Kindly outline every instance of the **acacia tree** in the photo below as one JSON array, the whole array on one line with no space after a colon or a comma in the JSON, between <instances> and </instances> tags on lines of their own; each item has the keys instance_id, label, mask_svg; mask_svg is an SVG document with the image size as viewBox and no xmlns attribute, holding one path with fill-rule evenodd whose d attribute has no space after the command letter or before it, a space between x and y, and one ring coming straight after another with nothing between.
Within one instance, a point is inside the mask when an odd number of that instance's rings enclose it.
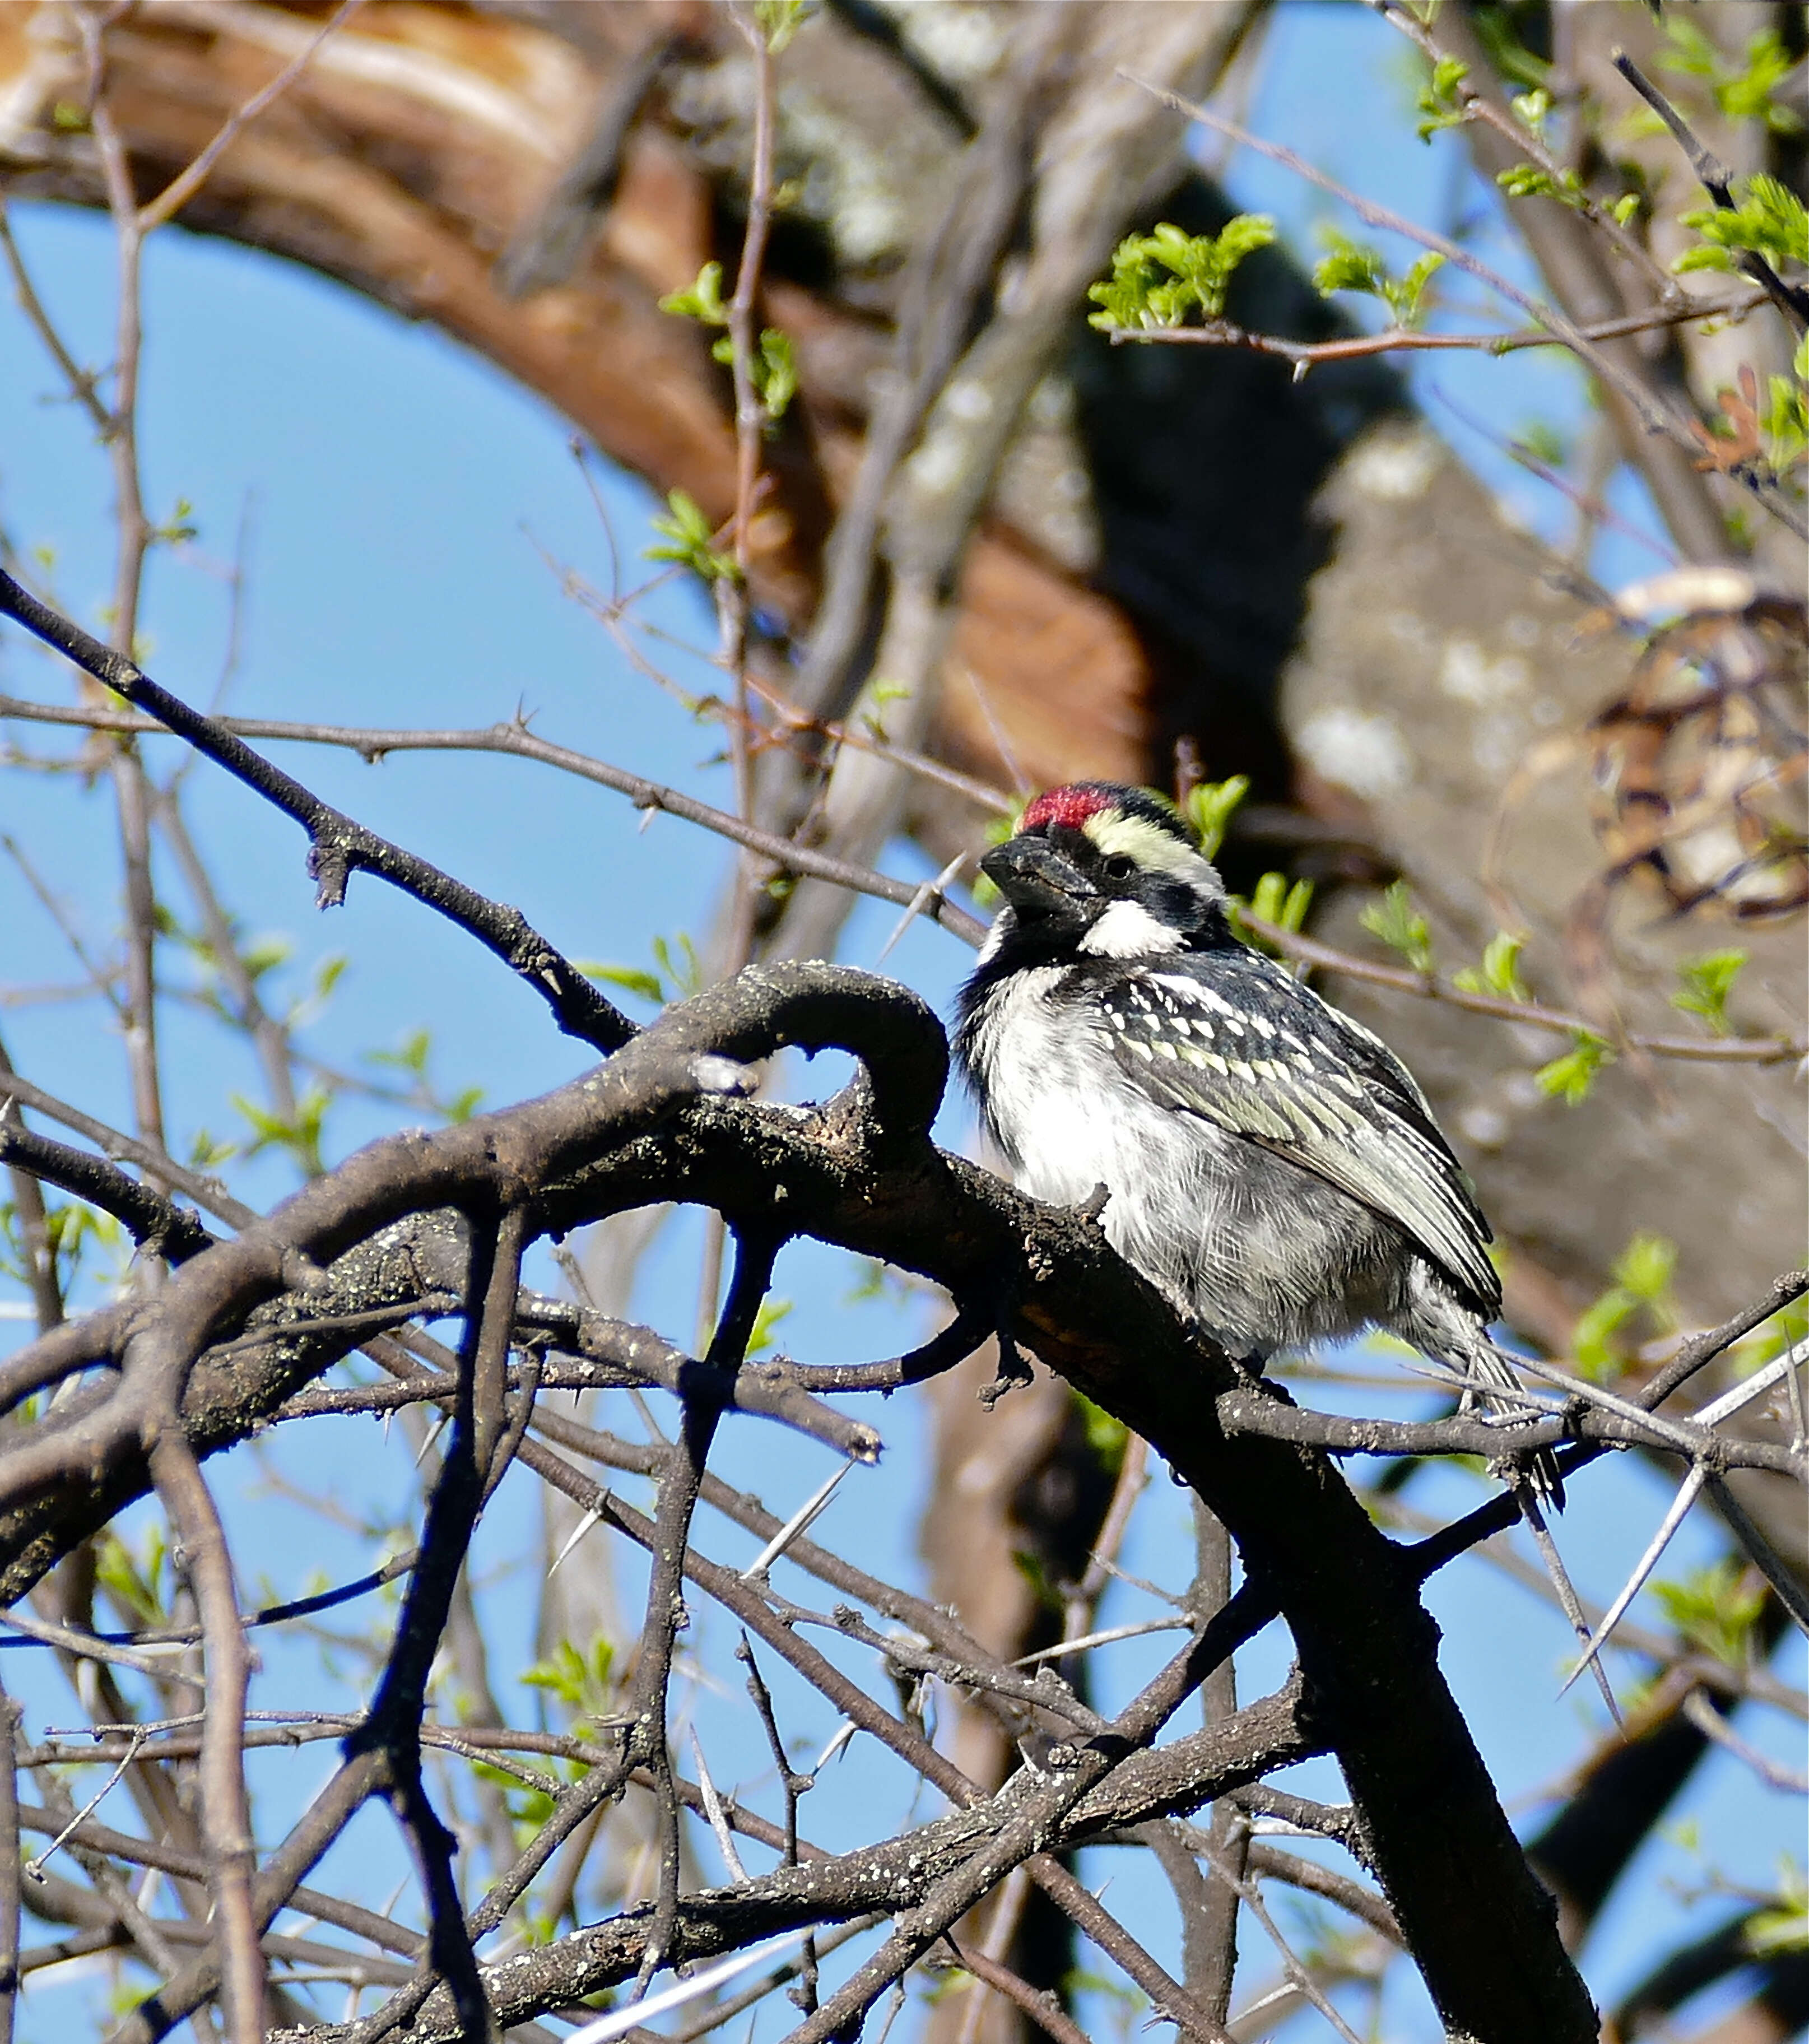
<instances>
[{"instance_id":1,"label":"acacia tree","mask_svg":"<svg viewBox=\"0 0 1809 2044\"><path fill-rule=\"evenodd\" d=\"M120 542L106 643L59 612L15 559L0 600L79 679L74 703L9 697L11 717L78 728L120 816L126 932L94 974L124 1024L136 1127L119 1130L10 1074L9 1227L40 1329L1 1370L0 1547L13 1623L80 1673L82 1745L16 1738L10 1825L56 1838L85 1877L4 1861L6 1964L125 1950L155 1988L118 2026L136 2040L185 2021L318 2038L547 2034L611 1991L789 1938L744 1991L723 1976L687 2035L789 1984L801 2039L849 2034L907 1978L954 1966L985 1985L931 2013L970 2038L1007 2020L1076 2037L1068 1938L1102 1949L1171 2023L1201 2040L1246 2036L1302 2011L1349 2035L1351 1982L1408 1954L1453 2038L1593 2035L1598 2021L1569 1954L1677 1788L1707 1750L1745 1747L1728 1719L1802 1700L1763 1664L1804 1610L1799 1231L1788 1075L1803 900L1802 500L1808 225L1789 179L1800 166L1792 10L1707 10L1666 44L1638 12L1382 9L1423 65L1420 121L1472 144L1513 195L1542 288L1484 266L1461 236L1396 269L1340 236L1311 281L1189 165L1182 113L1239 135L1236 84L1262 13L1239 7L17 10L3 20L13 190L106 206L121 259L117 359L81 366L7 247L27 310L113 463ZM931 1141L947 1053L934 1015L901 987L829 964L848 900L859 893L973 939L980 924L954 897L988 820L1028 780L1104 772L1176 784L1247 897L1252 939L1336 977L1425 1074L1502 1223L1515 1328L1541 1351L1528 1441L1562 1447L1574 1489L1610 1447L1632 1447L1682 1477L1661 1536L1701 1497L1727 1527L1729 1562L1673 1596L1675 1638L1570 1600L1581 1645L1615 1634L1653 1678L1528 1853L1516 1842L1440 1669L1422 1586L1502 1541L1515 1500L1427 1525L1386 1477L1362 1493L1339 1458L1488 1456L1481 1421L1352 1418L1251 1378L1175 1317L1106 1246L1096 1223L1037 1206ZM209 716L140 663L140 594L150 550L136 444L140 264L146 238L172 219L309 260L444 325L551 397L605 450L670 492L661 550L709 592L732 798L720 807L521 726L467 734L347 731ZM383 880L486 946L604 1063L542 1099L395 1135L326 1169L298 1032L265 1009L229 891L188 845L179 786L148 770L142 737L166 729L294 819L324 905ZM367 753L462 743L535 758L716 832L743 848L709 947L708 985L642 1028L508 909L320 800L265 755L285 739ZM451 1415L421 1431L419 1531L359 1581L250 1614L205 1462L273 1426L351 1412ZM1580 540L1566 564L1511 536L1481 486L1431 440L1383 358L1437 348L1563 345L1588 368L1603 425L1575 474ZM554 1625L569 1722L512 1727L484 1675L484 1642L462 1573L505 1472L536 1476L551 1498L547 1557L594 1527L647 1556L645 1607L619 1676L570 1610ZM842 1395L932 1387L944 1477L933 1508L930 1595L782 1520L709 1467L725 1415L741 1412L870 1460L879 1436ZM236 1026L267 1075L263 1112L309 1182L260 1214L167 1135L159 1004L178 874ZM947 1324L895 1360L805 1367L756 1353L774 1259L809 1237L927 1280L950 1303ZM1089 1662L1150 1448L1200 1500L1197 1567L1179 1600L1181 1651L1116 1713L1095 1708ZM249 1717L247 1630L401 1585L367 1704L351 1719ZM697 1749L693 1780L670 1735L686 1600L707 1600L744 1627L742 1681L771 1747L778 1820L724 1797ZM800 1831L805 1772L770 1678L782 1666L949 1813L832 1850ZM1749 2019L1787 2034L1803 2018L1789 1896L1749 1898L1617 2012L1624 2034L1757 1958ZM615 1315L632 1253L618 1217L690 1204L719 1218L705 1245L713 1332L692 1345ZM1171 1885L1186 1931L1178 1976L1075 1877L1091 1842L1145 1853ZM1618 594L1588 586L1588 542L1613 470L1638 472L1677 565ZM1346 1911L1362 1935L1306 1959L1279 1938L1273 1995L1234 1996L1239 1919L1273 1932L1266 1892L1291 1885ZM309 1877L367 1802L391 1808L415 1855L418 1908ZM343 1739L341 1762L275 1833L254 1827L246 1757L262 1743ZM118 1296L73 1316L68 1248L81 1212L112 1216L139 1246ZM862 1077L801 1113L759 1101L755 1068L785 1047L839 1047ZM169 1593L135 1578L113 1527L154 1498L180 1566ZM1266 1625L1285 1623L1296 1658L1273 1695L1239 1704L1231 1656ZM573 1297L523 1283L534 1243L602 1222ZM139 1820L114 1829L56 1771L78 1756L124 1780ZM1342 1769L1349 1801L1312 1802L1265 1777L1314 1754ZM387 1988L375 2013L334 2026L302 1984ZM901 829L931 847L940 877L917 886L874 862ZM737 1571L705 1550L705 1507L764 1543ZM1276 1844L1277 1827L1335 1841L1355 1873ZM658 1386L677 1401L670 1438L624 1415ZM21 1960L21 1902L70 1929ZM1383 310L1375 330L1345 325L1333 302L1352 292ZM176 1913L153 1913L129 1869L159 1870ZM599 605L636 656L635 596ZM897 1699L822 1639L877 1654ZM649 1479L638 1511L593 1471ZM950 1737L931 1736L922 1699L950 1701ZM1201 1691L1204 1730L1162 1738Z\"/></svg>"}]
</instances>

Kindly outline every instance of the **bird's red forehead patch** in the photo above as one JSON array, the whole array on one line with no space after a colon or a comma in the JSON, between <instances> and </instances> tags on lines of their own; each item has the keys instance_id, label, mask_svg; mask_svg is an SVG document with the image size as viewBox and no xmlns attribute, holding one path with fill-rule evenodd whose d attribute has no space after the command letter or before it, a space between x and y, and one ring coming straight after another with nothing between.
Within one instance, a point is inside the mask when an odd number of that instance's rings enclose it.
<instances>
[{"instance_id":1,"label":"bird's red forehead patch","mask_svg":"<svg viewBox=\"0 0 1809 2044\"><path fill-rule=\"evenodd\" d=\"M1054 825L1079 830L1089 818L1112 806L1110 798L1099 789L1073 785L1050 790L1035 798L1025 810L1020 828L1023 831L1033 831Z\"/></svg>"}]
</instances>

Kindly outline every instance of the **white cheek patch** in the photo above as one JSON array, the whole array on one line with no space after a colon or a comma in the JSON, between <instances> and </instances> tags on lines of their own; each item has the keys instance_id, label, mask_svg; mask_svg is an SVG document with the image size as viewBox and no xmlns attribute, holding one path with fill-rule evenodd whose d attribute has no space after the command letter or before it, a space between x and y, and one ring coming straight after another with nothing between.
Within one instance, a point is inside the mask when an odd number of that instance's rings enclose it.
<instances>
[{"instance_id":1,"label":"white cheek patch","mask_svg":"<svg viewBox=\"0 0 1809 2044\"><path fill-rule=\"evenodd\" d=\"M1003 905L995 916L976 961L977 968L990 962L997 955L1006 937L1015 926L1015 917L1009 906Z\"/></svg>"},{"instance_id":2,"label":"white cheek patch","mask_svg":"<svg viewBox=\"0 0 1809 2044\"><path fill-rule=\"evenodd\" d=\"M1158 920L1142 904L1126 899L1113 902L1094 922L1077 947L1082 953L1116 958L1127 958L1179 950L1183 940L1181 933Z\"/></svg>"}]
</instances>

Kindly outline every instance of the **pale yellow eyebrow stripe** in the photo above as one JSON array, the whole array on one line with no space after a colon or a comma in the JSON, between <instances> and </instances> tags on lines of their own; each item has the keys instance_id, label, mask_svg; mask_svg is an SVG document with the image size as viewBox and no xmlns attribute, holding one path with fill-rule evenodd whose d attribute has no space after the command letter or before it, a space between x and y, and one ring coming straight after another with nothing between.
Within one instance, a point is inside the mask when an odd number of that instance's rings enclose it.
<instances>
[{"instance_id":1,"label":"pale yellow eyebrow stripe","mask_svg":"<svg viewBox=\"0 0 1809 2044\"><path fill-rule=\"evenodd\" d=\"M1104 855L1132 857L1141 867L1193 878L1205 863L1200 855L1159 825L1135 816L1100 812L1086 818L1081 828Z\"/></svg>"}]
</instances>

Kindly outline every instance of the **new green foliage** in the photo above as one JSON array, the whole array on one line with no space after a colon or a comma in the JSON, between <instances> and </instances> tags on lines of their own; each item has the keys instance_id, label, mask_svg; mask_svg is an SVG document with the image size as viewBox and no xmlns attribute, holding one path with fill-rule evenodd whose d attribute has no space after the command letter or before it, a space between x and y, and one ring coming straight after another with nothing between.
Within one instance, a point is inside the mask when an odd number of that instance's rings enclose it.
<instances>
[{"instance_id":1,"label":"new green foliage","mask_svg":"<svg viewBox=\"0 0 1809 2044\"><path fill-rule=\"evenodd\" d=\"M1189 790L1182 805L1186 816L1198 835L1203 855L1210 860L1216 856L1232 816L1247 794L1250 786L1248 777L1239 774L1219 782L1201 782Z\"/></svg>"},{"instance_id":2,"label":"new green foliage","mask_svg":"<svg viewBox=\"0 0 1809 2044\"><path fill-rule=\"evenodd\" d=\"M1737 268L1739 253L1748 252L1764 257L1775 270L1809 264L1809 207L1778 179L1761 173L1738 181L1733 188L1738 202L1733 207L1711 206L1693 209L1681 215L1682 224L1700 234L1702 240L1676 258L1672 267L1678 274L1701 270L1730 271Z\"/></svg>"},{"instance_id":3,"label":"new green foliage","mask_svg":"<svg viewBox=\"0 0 1809 2044\"><path fill-rule=\"evenodd\" d=\"M1323 295L1348 290L1375 297L1387 303L1395 326L1404 330L1415 328L1421 317L1423 295L1431 277L1444 265L1445 256L1432 251L1422 254L1400 278L1390 274L1379 251L1353 240L1333 229L1325 234L1328 252L1315 267L1312 282Z\"/></svg>"},{"instance_id":4,"label":"new green foliage","mask_svg":"<svg viewBox=\"0 0 1809 2044\"><path fill-rule=\"evenodd\" d=\"M1624 1346L1615 1339L1642 1309L1659 1331L1669 1331L1676 1323L1671 1294L1677 1252L1675 1244L1663 1237L1642 1232L1635 1234L1611 1270L1614 1282L1579 1319L1573 1336L1573 1357L1581 1374L1596 1381L1618 1376L1628 1361Z\"/></svg>"},{"instance_id":5,"label":"new green foliage","mask_svg":"<svg viewBox=\"0 0 1809 2044\"><path fill-rule=\"evenodd\" d=\"M1454 984L1461 990L1488 994L1524 1005L1531 1002L1532 995L1519 976L1519 962L1524 939L1505 932L1498 932L1485 947L1480 968L1463 968L1454 974Z\"/></svg>"},{"instance_id":6,"label":"new green foliage","mask_svg":"<svg viewBox=\"0 0 1809 2044\"><path fill-rule=\"evenodd\" d=\"M706 327L724 329L711 345L712 359L728 367L734 363L735 343L728 331L731 310L721 295L722 265L715 260L705 263L691 287L663 296L658 302L661 311L691 319ZM781 329L762 328L755 354L748 363L749 375L770 424L782 417L798 387L798 375L792 341Z\"/></svg>"},{"instance_id":7,"label":"new green foliage","mask_svg":"<svg viewBox=\"0 0 1809 2044\"><path fill-rule=\"evenodd\" d=\"M654 517L650 521L653 530L662 536L662 542L643 549L643 557L651 560L675 562L686 567L706 582L736 578L739 572L733 558L716 549L714 528L695 500L681 487L668 492L669 515Z\"/></svg>"},{"instance_id":8,"label":"new green foliage","mask_svg":"<svg viewBox=\"0 0 1809 2044\"><path fill-rule=\"evenodd\" d=\"M1749 1665L1750 1632L1765 1608L1768 1591L1763 1579L1735 1559L1725 1558L1676 1581L1654 1580L1650 1587L1673 1628L1692 1647L1736 1667Z\"/></svg>"},{"instance_id":9,"label":"new green foliage","mask_svg":"<svg viewBox=\"0 0 1809 2044\"><path fill-rule=\"evenodd\" d=\"M1454 57L1445 55L1435 62L1419 94L1418 102L1419 121L1415 129L1422 142L1429 142L1436 132L1461 124L1467 117L1468 93L1460 92L1468 76L1469 65Z\"/></svg>"},{"instance_id":10,"label":"new green foliage","mask_svg":"<svg viewBox=\"0 0 1809 2044\"><path fill-rule=\"evenodd\" d=\"M1760 121L1777 134L1800 133L1803 125L1798 116L1775 97L1796 61L1774 27L1765 26L1748 40L1739 59L1730 58L1695 22L1680 13L1668 11L1664 20L1669 48L1659 63L1674 75L1698 78L1707 83L1720 111L1730 118Z\"/></svg>"},{"instance_id":11,"label":"new green foliage","mask_svg":"<svg viewBox=\"0 0 1809 2044\"><path fill-rule=\"evenodd\" d=\"M1178 328L1194 310L1209 320L1222 317L1231 281L1242 261L1275 239L1274 221L1265 214L1235 215L1217 235L1190 236L1171 223L1159 223L1150 234L1127 236L1114 251L1111 277L1089 286L1088 294L1102 309L1089 317L1095 328Z\"/></svg>"},{"instance_id":12,"label":"new green foliage","mask_svg":"<svg viewBox=\"0 0 1809 2044\"><path fill-rule=\"evenodd\" d=\"M1584 1028L1572 1032L1572 1049L1538 1069L1534 1079L1541 1091L1573 1105L1579 1104L1588 1096L1600 1071L1615 1061L1615 1053L1606 1039Z\"/></svg>"},{"instance_id":13,"label":"new green foliage","mask_svg":"<svg viewBox=\"0 0 1809 2044\"><path fill-rule=\"evenodd\" d=\"M1680 990L1671 996L1671 1004L1680 1009L1701 1016L1717 1036L1730 1034L1731 1026L1726 1013L1727 999L1740 971L1749 961L1749 952L1735 948L1715 951L1679 964Z\"/></svg>"},{"instance_id":14,"label":"new green foliage","mask_svg":"<svg viewBox=\"0 0 1809 2044\"><path fill-rule=\"evenodd\" d=\"M1429 926L1415 907L1406 882L1396 880L1378 898L1360 912L1361 925L1400 955L1415 971L1431 973L1434 963Z\"/></svg>"}]
</instances>

